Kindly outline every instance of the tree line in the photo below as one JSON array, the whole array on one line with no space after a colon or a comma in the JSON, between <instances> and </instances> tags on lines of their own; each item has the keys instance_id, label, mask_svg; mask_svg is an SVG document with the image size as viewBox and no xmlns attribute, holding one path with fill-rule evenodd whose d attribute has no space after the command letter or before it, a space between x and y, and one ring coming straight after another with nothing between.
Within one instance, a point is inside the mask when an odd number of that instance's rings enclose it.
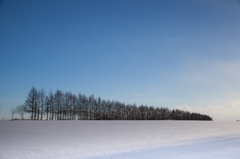
<instances>
[{"instance_id":1,"label":"tree line","mask_svg":"<svg viewBox=\"0 0 240 159\"><path fill-rule=\"evenodd\" d=\"M76 95L70 92L65 92L58 90L53 94L51 90L46 96L46 92L42 89L38 91L35 87L32 87L29 92L24 104L20 105L16 108L12 110L13 114L17 111L21 116L23 120L25 112L31 115L31 120L212 120L212 118L207 115L197 113L193 113L186 111L175 109L171 110L167 108L150 106L144 105L136 106L136 104L126 104L118 101L101 99L100 97L96 98L92 94L88 97L80 93Z\"/></svg>"}]
</instances>

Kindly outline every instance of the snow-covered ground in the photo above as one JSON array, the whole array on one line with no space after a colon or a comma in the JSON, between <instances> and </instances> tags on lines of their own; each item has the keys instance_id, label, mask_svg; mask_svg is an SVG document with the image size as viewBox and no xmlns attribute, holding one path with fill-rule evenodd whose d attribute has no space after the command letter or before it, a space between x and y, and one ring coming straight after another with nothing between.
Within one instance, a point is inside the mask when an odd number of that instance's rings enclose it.
<instances>
[{"instance_id":1,"label":"snow-covered ground","mask_svg":"<svg viewBox=\"0 0 240 159\"><path fill-rule=\"evenodd\" d=\"M129 158L166 159L240 159L240 122L224 122L202 121L0 121L0 158L7 159L21 158L26 159L41 158L45 159L54 158L60 159L77 158L106 159L110 158L117 159L121 158L125 159Z\"/></svg>"}]
</instances>

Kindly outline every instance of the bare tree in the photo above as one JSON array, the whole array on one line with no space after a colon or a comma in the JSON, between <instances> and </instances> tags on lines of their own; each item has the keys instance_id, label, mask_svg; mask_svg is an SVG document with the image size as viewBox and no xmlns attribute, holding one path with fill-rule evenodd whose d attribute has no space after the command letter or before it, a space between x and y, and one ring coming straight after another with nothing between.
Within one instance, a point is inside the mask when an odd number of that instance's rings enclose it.
<instances>
[{"instance_id":1,"label":"bare tree","mask_svg":"<svg viewBox=\"0 0 240 159\"><path fill-rule=\"evenodd\" d=\"M37 110L39 101L38 98L38 94L37 89L33 86L29 92L29 93L25 102L26 107L26 111L31 114L31 120L35 119L36 121Z\"/></svg>"},{"instance_id":2,"label":"bare tree","mask_svg":"<svg viewBox=\"0 0 240 159\"><path fill-rule=\"evenodd\" d=\"M17 113L22 117L20 118L24 120L24 115L26 112L26 106L24 105L18 105L16 108Z\"/></svg>"},{"instance_id":3,"label":"bare tree","mask_svg":"<svg viewBox=\"0 0 240 159\"><path fill-rule=\"evenodd\" d=\"M39 97L40 109L41 113L40 111L41 115L41 121L43 118L44 107L45 101L46 93L43 88L39 91L38 95L39 93Z\"/></svg>"},{"instance_id":4,"label":"bare tree","mask_svg":"<svg viewBox=\"0 0 240 159\"><path fill-rule=\"evenodd\" d=\"M62 113L63 99L63 92L61 90L57 90L54 95L54 100L56 108L56 116L57 114L56 119L58 120L62 120Z\"/></svg>"},{"instance_id":5,"label":"bare tree","mask_svg":"<svg viewBox=\"0 0 240 159\"><path fill-rule=\"evenodd\" d=\"M50 116L50 120L54 120L54 113L55 109L53 108L55 108L54 97L52 91L50 91L49 94L49 102Z\"/></svg>"},{"instance_id":6,"label":"bare tree","mask_svg":"<svg viewBox=\"0 0 240 159\"><path fill-rule=\"evenodd\" d=\"M11 108L12 119L13 121L13 116L16 112L18 110L14 107Z\"/></svg>"},{"instance_id":7,"label":"bare tree","mask_svg":"<svg viewBox=\"0 0 240 159\"><path fill-rule=\"evenodd\" d=\"M44 103L45 108L44 106L45 109L43 110L45 111L47 116L46 119L47 120L49 120L50 104L50 100L48 96L46 96Z\"/></svg>"},{"instance_id":8,"label":"bare tree","mask_svg":"<svg viewBox=\"0 0 240 159\"><path fill-rule=\"evenodd\" d=\"M74 120L78 119L89 120L212 120L212 118L207 115L196 113L191 113L186 111L175 109L171 110L167 108L157 107L144 105L138 106L135 104L128 104L122 103L118 101L113 100L113 101L101 99L100 96L98 99L91 95L88 97L82 94L79 94L78 97L70 92L65 93L58 89L54 95L50 90L49 96L45 96L45 92L42 88L38 93L34 86L30 91L26 100L25 103L27 109L25 111L31 114L31 119L43 119L43 112L46 113L47 119L54 120Z\"/></svg>"}]
</instances>

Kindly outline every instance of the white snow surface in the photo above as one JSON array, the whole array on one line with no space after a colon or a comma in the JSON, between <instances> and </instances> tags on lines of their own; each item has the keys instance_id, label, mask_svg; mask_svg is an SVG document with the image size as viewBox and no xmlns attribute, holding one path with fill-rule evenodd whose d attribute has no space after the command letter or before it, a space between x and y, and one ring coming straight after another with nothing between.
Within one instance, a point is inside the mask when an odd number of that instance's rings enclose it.
<instances>
[{"instance_id":1,"label":"white snow surface","mask_svg":"<svg viewBox=\"0 0 240 159\"><path fill-rule=\"evenodd\" d=\"M240 159L240 122L226 122L204 121L0 121L0 159L49 159L53 158L62 159L130 159L134 158L161 159Z\"/></svg>"}]
</instances>

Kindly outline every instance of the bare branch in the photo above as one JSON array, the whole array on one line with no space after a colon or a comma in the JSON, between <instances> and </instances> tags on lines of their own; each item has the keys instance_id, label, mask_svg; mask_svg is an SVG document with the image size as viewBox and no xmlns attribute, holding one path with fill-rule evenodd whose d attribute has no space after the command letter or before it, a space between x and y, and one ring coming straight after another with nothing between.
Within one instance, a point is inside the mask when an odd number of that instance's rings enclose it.
<instances>
[{"instance_id":1,"label":"bare branch","mask_svg":"<svg viewBox=\"0 0 240 159\"><path fill-rule=\"evenodd\" d=\"M24 105L18 105L16 109L17 113L21 116L22 120L24 120L24 114L26 114L26 106Z\"/></svg>"},{"instance_id":2,"label":"bare branch","mask_svg":"<svg viewBox=\"0 0 240 159\"><path fill-rule=\"evenodd\" d=\"M11 109L12 119L13 121L13 116L16 112L17 111L16 107L12 107Z\"/></svg>"}]
</instances>

